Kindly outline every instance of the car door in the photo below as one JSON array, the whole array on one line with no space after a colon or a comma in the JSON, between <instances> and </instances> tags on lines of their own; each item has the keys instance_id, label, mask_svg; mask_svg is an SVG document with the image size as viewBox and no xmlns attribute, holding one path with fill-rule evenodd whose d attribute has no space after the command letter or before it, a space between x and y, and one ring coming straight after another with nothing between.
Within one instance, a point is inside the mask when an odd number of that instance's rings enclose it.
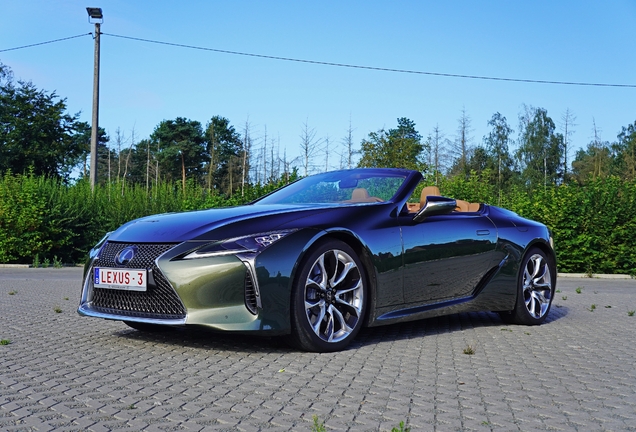
<instances>
[{"instance_id":1,"label":"car door","mask_svg":"<svg viewBox=\"0 0 636 432\"><path fill-rule=\"evenodd\" d=\"M479 282L494 264L497 235L496 227L483 211L474 213L455 212L444 215L432 216L419 223L413 222L412 214L400 216L403 244L403 256L404 264L403 283L404 299L406 304L429 304L469 296L473 293Z\"/></svg>"}]
</instances>

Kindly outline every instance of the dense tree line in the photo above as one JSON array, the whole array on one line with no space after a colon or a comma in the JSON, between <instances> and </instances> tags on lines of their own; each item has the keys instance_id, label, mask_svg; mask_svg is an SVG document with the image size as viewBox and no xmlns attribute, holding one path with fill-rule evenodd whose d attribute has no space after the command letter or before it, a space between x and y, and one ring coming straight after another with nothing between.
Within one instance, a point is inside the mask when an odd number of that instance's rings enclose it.
<instances>
[{"instance_id":1,"label":"dense tree line","mask_svg":"<svg viewBox=\"0 0 636 432\"><path fill-rule=\"evenodd\" d=\"M248 121L238 130L227 118L217 115L204 122L180 117L161 121L147 138L117 129L110 135L100 127L98 149L98 189L91 193L84 183L89 175L90 125L67 111L66 101L52 92L37 89L32 83L14 80L10 69L0 63L0 240L0 261L24 262L34 256L57 257L76 262L105 229L112 229L126 220L155 212L185 210L242 203L302 175L337 168L385 166L418 169L424 173L429 184L438 184L444 193L455 198L501 205L549 224L560 244L560 267L570 271L611 271L612 264L619 270L634 274L636 244L629 234L636 224L635 210L636 194L636 121L617 130L616 141L604 141L593 124L591 141L572 156L572 140L577 120L569 109L555 122L544 108L524 106L514 124L497 111L488 122L488 133L480 139L474 138L470 115L462 109L455 133L449 137L436 125L423 136L410 118L398 118L396 127L369 132L357 148L353 139L351 122L340 143L320 136L307 120L301 125L295 146L299 157L287 158L287 147L264 129L257 138ZM604 217L595 205L610 205L602 196L604 188L616 196L612 203L623 207ZM578 209L576 213L564 213L554 202ZM621 255L611 258L604 252L594 251L597 246ZM598 257L586 263L582 250ZM88 201L97 208L97 214L92 216ZM612 226L604 238L597 235ZM16 245L26 245L21 253ZM608 237L618 244L607 244ZM595 214L586 216L581 209Z\"/></svg>"},{"instance_id":2,"label":"dense tree line","mask_svg":"<svg viewBox=\"0 0 636 432\"><path fill-rule=\"evenodd\" d=\"M513 186L525 186L529 192L541 187L573 183L584 184L593 179L614 176L624 179L636 179L636 122L622 128L614 142L604 141L594 126L594 138L571 159L570 139L574 131L574 116L569 110L562 116L559 128L544 108L524 106L518 118L517 133L503 114L494 113L488 123L490 131L476 145L469 115L462 109L454 139L448 139L437 126L424 138L409 118L398 118L396 127L370 132L357 149L353 141L351 125L340 146L326 138L321 138L307 121L301 126L298 143L292 144L300 153L295 159L288 160L285 144L281 154L281 143L265 131L258 139L254 138L248 121L240 132L227 119L216 114L205 123L181 117L161 121L148 137L138 137L134 130L127 133L117 129L112 137L100 128L98 148L98 182L103 185L116 181L144 185L146 189L163 181L178 181L184 190L188 179L207 189L209 193L231 196L236 193L244 194L246 185L275 182L282 176L287 178L295 169L303 175L330 169L358 166L391 166L417 169L433 175L435 183L443 176L467 178L472 171L503 193ZM65 100L52 93L37 89L32 83L13 80L10 68L0 63L0 172L24 173L28 171L68 181L89 176L87 162L90 146L90 124L78 120L80 115L67 113Z\"/></svg>"}]
</instances>

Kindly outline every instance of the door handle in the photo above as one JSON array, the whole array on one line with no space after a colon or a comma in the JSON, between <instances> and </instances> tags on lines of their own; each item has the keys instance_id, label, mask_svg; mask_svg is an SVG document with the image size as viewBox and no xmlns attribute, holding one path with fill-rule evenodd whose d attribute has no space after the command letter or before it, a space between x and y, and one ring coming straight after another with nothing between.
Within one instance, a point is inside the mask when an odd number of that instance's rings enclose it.
<instances>
[{"instance_id":1,"label":"door handle","mask_svg":"<svg viewBox=\"0 0 636 432\"><path fill-rule=\"evenodd\" d=\"M490 235L490 230L477 230L477 235L480 236L485 236Z\"/></svg>"}]
</instances>

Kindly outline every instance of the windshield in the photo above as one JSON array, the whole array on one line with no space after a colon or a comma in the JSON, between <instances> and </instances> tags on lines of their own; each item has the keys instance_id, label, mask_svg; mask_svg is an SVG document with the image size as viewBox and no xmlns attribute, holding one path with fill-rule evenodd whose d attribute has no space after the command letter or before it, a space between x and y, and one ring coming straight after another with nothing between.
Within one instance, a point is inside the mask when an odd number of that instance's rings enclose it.
<instances>
[{"instance_id":1,"label":"windshield","mask_svg":"<svg viewBox=\"0 0 636 432\"><path fill-rule=\"evenodd\" d=\"M402 172L390 172L386 171L358 169L332 172L307 177L278 190L254 203L257 204L355 204L384 202L392 199L404 182L406 174Z\"/></svg>"}]
</instances>

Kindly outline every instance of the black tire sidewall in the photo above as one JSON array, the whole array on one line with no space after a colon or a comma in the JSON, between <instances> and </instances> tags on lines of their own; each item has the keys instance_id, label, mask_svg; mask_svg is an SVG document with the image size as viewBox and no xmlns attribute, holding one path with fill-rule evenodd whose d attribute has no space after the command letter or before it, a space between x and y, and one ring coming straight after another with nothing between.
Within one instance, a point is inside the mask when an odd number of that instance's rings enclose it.
<instances>
[{"instance_id":1,"label":"black tire sidewall","mask_svg":"<svg viewBox=\"0 0 636 432\"><path fill-rule=\"evenodd\" d=\"M540 248L534 247L529 250L524 257L518 276L517 287L517 302L515 310L513 313L514 319L512 320L519 324L532 325L537 325L543 323L549 314L554 297L555 292L556 278L554 260ZM536 254L540 254L547 264L550 273L551 287L551 293L549 305L544 315L540 318L534 318L526 308L523 289L523 277L525 269L531 257Z\"/></svg>"},{"instance_id":2,"label":"black tire sidewall","mask_svg":"<svg viewBox=\"0 0 636 432\"><path fill-rule=\"evenodd\" d=\"M323 240L314 246L302 261L292 290L290 315L292 330L291 339L293 344L304 350L318 352L330 352L342 350L354 339L362 326L366 310L368 289L366 272L358 255L347 243L335 239ZM340 342L327 342L318 337L314 332L306 316L305 305L305 284L312 266L320 256L330 250L341 250L350 256L355 262L358 267L363 286L363 298L360 318L350 335Z\"/></svg>"}]
</instances>

